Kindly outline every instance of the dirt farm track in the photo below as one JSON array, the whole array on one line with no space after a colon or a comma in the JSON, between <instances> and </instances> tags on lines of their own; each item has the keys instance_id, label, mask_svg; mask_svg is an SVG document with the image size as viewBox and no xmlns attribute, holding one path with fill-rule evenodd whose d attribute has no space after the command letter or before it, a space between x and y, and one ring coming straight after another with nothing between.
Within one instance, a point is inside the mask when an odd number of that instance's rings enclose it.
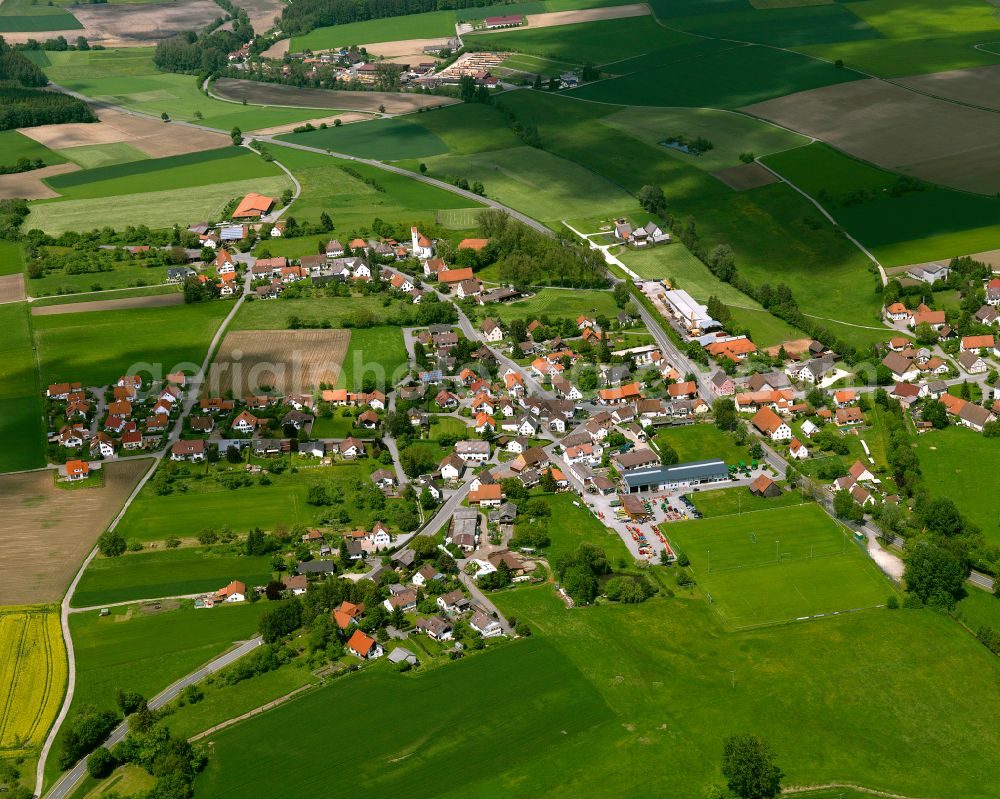
<instances>
[{"instance_id":1,"label":"dirt farm track","mask_svg":"<svg viewBox=\"0 0 1000 799\"><path fill-rule=\"evenodd\" d=\"M322 383L337 384L351 337L350 330L331 330L237 331L227 334L209 371L208 379L203 386L203 393L209 396L225 396L231 391L233 396L239 397L260 392L261 387L266 386L283 393L308 391Z\"/></svg>"},{"instance_id":2,"label":"dirt farm track","mask_svg":"<svg viewBox=\"0 0 1000 799\"><path fill-rule=\"evenodd\" d=\"M105 527L115 516L133 488L152 463L150 459L104 463L105 483L102 487L65 489L55 485L53 469L0 476L0 491L4 512L0 518L0 538L4 543L0 567L0 606L56 602L61 598L69 582Z\"/></svg>"},{"instance_id":3,"label":"dirt farm track","mask_svg":"<svg viewBox=\"0 0 1000 799\"><path fill-rule=\"evenodd\" d=\"M419 108L433 107L458 102L453 98L417 94L401 93L330 90L303 88L236 79L224 78L216 81L212 86L212 92L220 98L236 102L246 101L251 104L286 106L291 107L378 112L380 106L384 106L386 113L394 114L415 111Z\"/></svg>"}]
</instances>

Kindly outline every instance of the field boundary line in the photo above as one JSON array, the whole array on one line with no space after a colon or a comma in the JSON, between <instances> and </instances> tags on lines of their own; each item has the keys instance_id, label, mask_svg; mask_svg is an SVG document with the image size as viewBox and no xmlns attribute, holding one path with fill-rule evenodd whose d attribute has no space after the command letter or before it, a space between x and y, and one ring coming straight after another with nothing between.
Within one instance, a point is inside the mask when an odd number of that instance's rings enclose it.
<instances>
[{"instance_id":1,"label":"field boundary line","mask_svg":"<svg viewBox=\"0 0 1000 799\"><path fill-rule=\"evenodd\" d=\"M274 708L288 701L297 695L316 686L309 683L297 688L285 695L240 715L226 720L188 738L188 743L193 743L215 733Z\"/></svg>"},{"instance_id":2,"label":"field boundary line","mask_svg":"<svg viewBox=\"0 0 1000 799\"><path fill-rule=\"evenodd\" d=\"M805 786L782 786L782 794L796 794L813 792L821 790L834 789L849 789L875 796L884 797L888 799L927 799L920 797L913 797L892 792L875 789L853 783L835 782Z\"/></svg>"}]
</instances>

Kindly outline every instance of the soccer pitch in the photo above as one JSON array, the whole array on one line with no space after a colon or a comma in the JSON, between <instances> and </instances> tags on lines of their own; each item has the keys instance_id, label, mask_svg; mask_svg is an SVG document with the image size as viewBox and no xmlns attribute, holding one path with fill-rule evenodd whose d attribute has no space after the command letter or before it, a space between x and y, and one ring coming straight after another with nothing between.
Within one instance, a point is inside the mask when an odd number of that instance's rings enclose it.
<instances>
[{"instance_id":1,"label":"soccer pitch","mask_svg":"<svg viewBox=\"0 0 1000 799\"><path fill-rule=\"evenodd\" d=\"M851 540L851 533L828 516L815 503L770 510L662 525L662 530L676 548L688 555L695 578L713 607L727 626L738 629L804 619L881 605L893 589L863 551Z\"/></svg>"}]
</instances>

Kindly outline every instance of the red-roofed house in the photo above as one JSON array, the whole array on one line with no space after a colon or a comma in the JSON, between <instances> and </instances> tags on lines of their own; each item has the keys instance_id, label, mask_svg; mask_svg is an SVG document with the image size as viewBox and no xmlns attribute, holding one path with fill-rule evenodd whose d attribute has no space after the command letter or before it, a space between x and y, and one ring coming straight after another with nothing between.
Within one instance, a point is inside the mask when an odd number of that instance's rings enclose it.
<instances>
[{"instance_id":1,"label":"red-roofed house","mask_svg":"<svg viewBox=\"0 0 1000 799\"><path fill-rule=\"evenodd\" d=\"M763 434L768 436L773 441L791 440L792 436L792 431L784 421L769 407L764 407L757 411L757 413L752 417L751 422L755 428Z\"/></svg>"},{"instance_id":2,"label":"red-roofed house","mask_svg":"<svg viewBox=\"0 0 1000 799\"><path fill-rule=\"evenodd\" d=\"M382 656L383 650L380 644L361 630L355 630L348 642L347 647L350 653L364 660L372 660Z\"/></svg>"},{"instance_id":3,"label":"red-roofed house","mask_svg":"<svg viewBox=\"0 0 1000 799\"><path fill-rule=\"evenodd\" d=\"M274 203L273 198L268 197L255 193L249 193L240 202L233 214L233 219L243 219L250 218L257 219L266 214L270 211Z\"/></svg>"}]
</instances>

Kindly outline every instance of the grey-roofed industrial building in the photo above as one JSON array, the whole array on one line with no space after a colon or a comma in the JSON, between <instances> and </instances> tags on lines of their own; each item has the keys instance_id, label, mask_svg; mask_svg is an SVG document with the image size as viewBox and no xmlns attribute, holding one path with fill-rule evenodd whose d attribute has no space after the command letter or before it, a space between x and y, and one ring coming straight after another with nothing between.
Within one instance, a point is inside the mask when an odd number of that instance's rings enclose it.
<instances>
[{"instance_id":1,"label":"grey-roofed industrial building","mask_svg":"<svg viewBox=\"0 0 1000 799\"><path fill-rule=\"evenodd\" d=\"M623 472L622 477L627 493L655 490L665 490L730 481L729 470L722 459L711 459L693 462L649 468L635 469Z\"/></svg>"}]
</instances>

